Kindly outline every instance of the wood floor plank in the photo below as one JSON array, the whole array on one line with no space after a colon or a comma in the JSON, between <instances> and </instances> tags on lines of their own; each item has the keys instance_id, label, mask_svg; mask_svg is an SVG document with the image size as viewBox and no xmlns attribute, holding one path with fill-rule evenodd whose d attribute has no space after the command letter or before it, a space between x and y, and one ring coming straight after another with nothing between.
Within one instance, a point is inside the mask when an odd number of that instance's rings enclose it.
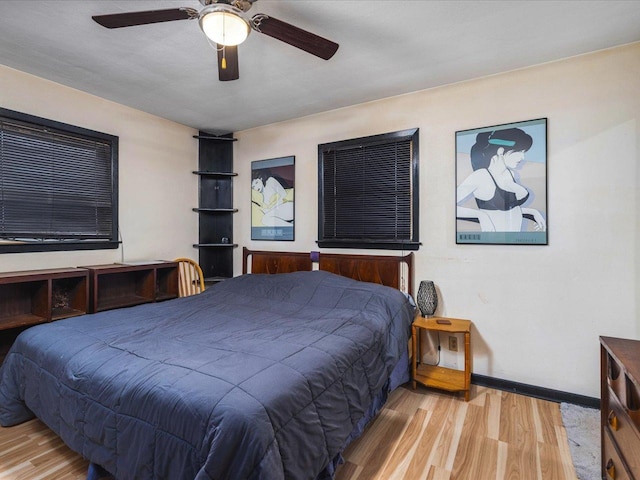
<instances>
[{"instance_id":1,"label":"wood floor plank","mask_svg":"<svg viewBox=\"0 0 640 480\"><path fill-rule=\"evenodd\" d=\"M496 480L506 480L506 468L508 456L508 445L504 442L498 441L498 446L496 472Z\"/></svg>"},{"instance_id":2,"label":"wood floor plank","mask_svg":"<svg viewBox=\"0 0 640 480\"><path fill-rule=\"evenodd\" d=\"M539 478L547 480L561 480L567 477L566 475L561 457L561 452L556 445L545 443L538 443L539 461Z\"/></svg>"},{"instance_id":3,"label":"wood floor plank","mask_svg":"<svg viewBox=\"0 0 640 480\"><path fill-rule=\"evenodd\" d=\"M487 435L485 408L469 405L464 423L464 427L457 450L454 465L452 471L453 478L496 478L498 440L491 440Z\"/></svg>"},{"instance_id":4,"label":"wood floor plank","mask_svg":"<svg viewBox=\"0 0 640 480\"><path fill-rule=\"evenodd\" d=\"M509 392L502 392L502 398L500 428L500 440L505 442L510 445L523 450L532 451L535 449L536 438L532 434L535 430L535 426L533 420L532 408L529 397L526 397Z\"/></svg>"},{"instance_id":5,"label":"wood floor plank","mask_svg":"<svg viewBox=\"0 0 640 480\"><path fill-rule=\"evenodd\" d=\"M40 453L39 447L31 442L26 443L21 445L20 448L15 450L4 453L0 456L0 466L3 470L11 470L30 461L32 458Z\"/></svg>"},{"instance_id":6,"label":"wood floor plank","mask_svg":"<svg viewBox=\"0 0 640 480\"><path fill-rule=\"evenodd\" d=\"M343 480L357 480L359 473L362 469L362 468L355 464L349 461L345 461L345 463L340 466L341 478Z\"/></svg>"},{"instance_id":7,"label":"wood floor plank","mask_svg":"<svg viewBox=\"0 0 640 480\"><path fill-rule=\"evenodd\" d=\"M558 440L556 436L556 427L562 424L562 420L561 415L555 415L560 411L556 404L535 399L531 399L533 402L539 423L540 432L539 441L549 444L558 445Z\"/></svg>"},{"instance_id":8,"label":"wood floor plank","mask_svg":"<svg viewBox=\"0 0 640 480\"><path fill-rule=\"evenodd\" d=\"M29 437L21 435L14 438L6 437L2 443L0 443L0 450L2 456L6 456L13 451L16 451L22 449L27 445L31 444Z\"/></svg>"},{"instance_id":9,"label":"wood floor plank","mask_svg":"<svg viewBox=\"0 0 640 480\"><path fill-rule=\"evenodd\" d=\"M487 393L485 406L487 413L487 434L488 438L498 441L499 440L500 426L500 420L502 399L501 395L488 395Z\"/></svg>"},{"instance_id":10,"label":"wood floor plank","mask_svg":"<svg viewBox=\"0 0 640 480\"><path fill-rule=\"evenodd\" d=\"M82 458L77 456L65 464L60 465L60 468L51 470L51 471L41 474L36 480L59 480L63 479L68 480L86 480L87 472L87 462Z\"/></svg>"},{"instance_id":11,"label":"wood floor plank","mask_svg":"<svg viewBox=\"0 0 640 480\"><path fill-rule=\"evenodd\" d=\"M416 412L397 444L395 449L391 456L387 461L380 477L390 480L402 479L409 465L410 460L414 455L418 445L418 439L422 436L430 418L431 413L425 410L419 408Z\"/></svg>"},{"instance_id":12,"label":"wood floor plank","mask_svg":"<svg viewBox=\"0 0 640 480\"><path fill-rule=\"evenodd\" d=\"M457 479L492 479L496 478L498 469L498 445L499 441L484 437L466 436L460 444L452 472L452 478Z\"/></svg>"},{"instance_id":13,"label":"wood floor plank","mask_svg":"<svg viewBox=\"0 0 640 480\"><path fill-rule=\"evenodd\" d=\"M454 467L454 463L464 426L464 422L466 417L469 406L467 403L458 403L459 407L455 419L455 426L453 432L451 445L448 454L446 458L446 462L444 466L447 471L452 471Z\"/></svg>"},{"instance_id":14,"label":"wood floor plank","mask_svg":"<svg viewBox=\"0 0 640 480\"><path fill-rule=\"evenodd\" d=\"M451 404L450 413L446 417L440 433L439 441L432 457L431 464L450 471L453 463L454 458L457 448L467 408L466 404L456 402Z\"/></svg>"},{"instance_id":15,"label":"wood floor plank","mask_svg":"<svg viewBox=\"0 0 640 480\"><path fill-rule=\"evenodd\" d=\"M427 476L433 465L433 460L440 446L440 439L447 423L452 404L451 402L444 400L439 396L433 396L437 400L432 403L433 411L426 428L422 433L413 456L410 461L404 476L404 480L411 480Z\"/></svg>"},{"instance_id":16,"label":"wood floor plank","mask_svg":"<svg viewBox=\"0 0 640 480\"><path fill-rule=\"evenodd\" d=\"M538 475L538 467L537 460L538 456L536 448L537 442L532 449L522 449L515 445L511 445L507 444L507 458L504 477L507 480L539 480Z\"/></svg>"},{"instance_id":17,"label":"wood floor plank","mask_svg":"<svg viewBox=\"0 0 640 480\"><path fill-rule=\"evenodd\" d=\"M435 466L431 466L429 470L428 474L426 478L428 480L452 480L451 472L439 467ZM416 480L421 477L417 477L412 480Z\"/></svg>"},{"instance_id":18,"label":"wood floor plank","mask_svg":"<svg viewBox=\"0 0 640 480\"><path fill-rule=\"evenodd\" d=\"M395 443L399 440L401 432L405 429L409 421L409 417L394 411L383 409L376 418L377 421L371 425L367 431L371 433L361 437L362 441L354 444L348 454L351 461L358 465L363 465L368 464L372 461L379 467L381 457L387 458L395 447ZM387 441L383 442L377 440L384 437Z\"/></svg>"},{"instance_id":19,"label":"wood floor plank","mask_svg":"<svg viewBox=\"0 0 640 480\"><path fill-rule=\"evenodd\" d=\"M577 477L573 463L566 431L561 421L555 428L558 449L560 453L563 469L565 473L565 478L575 478Z\"/></svg>"},{"instance_id":20,"label":"wood floor plank","mask_svg":"<svg viewBox=\"0 0 640 480\"><path fill-rule=\"evenodd\" d=\"M427 397L419 392L406 388L401 388L392 392L384 409L389 409L412 416L415 414L418 408L422 408L424 410L430 410L429 405L432 405L432 399Z\"/></svg>"}]
</instances>

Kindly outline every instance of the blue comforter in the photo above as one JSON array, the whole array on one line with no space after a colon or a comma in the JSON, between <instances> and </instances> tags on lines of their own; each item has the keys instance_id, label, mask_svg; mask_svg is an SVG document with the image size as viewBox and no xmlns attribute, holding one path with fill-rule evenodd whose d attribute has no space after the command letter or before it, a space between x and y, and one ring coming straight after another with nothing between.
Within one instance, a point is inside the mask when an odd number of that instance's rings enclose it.
<instances>
[{"instance_id":1,"label":"blue comforter","mask_svg":"<svg viewBox=\"0 0 640 480\"><path fill-rule=\"evenodd\" d=\"M30 328L19 336L0 369L0 425L10 426L38 416L73 449L120 479L231 479L315 479L338 456L358 422L362 420L375 398L386 388L392 371L406 350L414 310L404 295L397 290L317 271L275 275L246 275L225 281L196 296L69 319Z\"/></svg>"}]
</instances>

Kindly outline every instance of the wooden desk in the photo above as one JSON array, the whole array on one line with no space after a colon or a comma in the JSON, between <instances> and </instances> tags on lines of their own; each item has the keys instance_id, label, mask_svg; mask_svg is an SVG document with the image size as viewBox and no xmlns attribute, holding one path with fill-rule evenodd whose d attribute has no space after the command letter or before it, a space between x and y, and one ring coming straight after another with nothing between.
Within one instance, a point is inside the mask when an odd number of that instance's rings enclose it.
<instances>
[{"instance_id":1,"label":"wooden desk","mask_svg":"<svg viewBox=\"0 0 640 480\"><path fill-rule=\"evenodd\" d=\"M465 391L465 401L469 401L470 389L471 365L470 342L470 335L471 321L462 319L439 317L433 317L427 318L419 316L412 324L412 345L413 349L412 370L412 385L415 390L417 381L426 386L452 391ZM420 330L436 331L450 333L464 333L464 370L458 370L434 365L418 364L418 358L420 358ZM449 324L437 323L438 320L450 321Z\"/></svg>"}]
</instances>

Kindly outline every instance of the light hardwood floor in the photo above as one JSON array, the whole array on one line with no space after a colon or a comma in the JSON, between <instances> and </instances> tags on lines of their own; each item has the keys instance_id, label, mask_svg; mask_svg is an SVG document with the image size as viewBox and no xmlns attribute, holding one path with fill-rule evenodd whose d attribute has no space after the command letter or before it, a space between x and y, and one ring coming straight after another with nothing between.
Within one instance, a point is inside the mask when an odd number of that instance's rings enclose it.
<instances>
[{"instance_id":1,"label":"light hardwood floor","mask_svg":"<svg viewBox=\"0 0 640 480\"><path fill-rule=\"evenodd\" d=\"M392 394L387 404L361 437L348 448L345 454L346 463L338 469L336 480L530 480L576 480L558 404L472 385L471 401L467 403L459 396L419 387L416 391L402 387ZM45 426L36 419L18 426L0 429L0 480L85 480L88 466L86 461L71 451Z\"/></svg>"},{"instance_id":2,"label":"light hardwood floor","mask_svg":"<svg viewBox=\"0 0 640 480\"><path fill-rule=\"evenodd\" d=\"M360 438L347 448L344 455L346 462L339 469L335 480L575 480L576 476L558 404L533 398L472 385L471 400L465 403L463 397L418 387L416 391L406 388L395 390L384 408Z\"/></svg>"}]
</instances>

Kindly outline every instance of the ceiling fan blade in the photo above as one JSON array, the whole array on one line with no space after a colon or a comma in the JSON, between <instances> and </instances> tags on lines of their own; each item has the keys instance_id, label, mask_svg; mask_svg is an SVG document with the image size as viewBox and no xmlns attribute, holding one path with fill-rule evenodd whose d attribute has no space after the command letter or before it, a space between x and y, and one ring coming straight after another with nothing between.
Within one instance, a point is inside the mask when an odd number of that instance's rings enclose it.
<instances>
[{"instance_id":1,"label":"ceiling fan blade","mask_svg":"<svg viewBox=\"0 0 640 480\"><path fill-rule=\"evenodd\" d=\"M339 46L337 43L331 41L295 26L264 14L257 14L253 16L251 23L253 28L259 32L277 39L328 61L336 52Z\"/></svg>"},{"instance_id":2,"label":"ceiling fan blade","mask_svg":"<svg viewBox=\"0 0 640 480\"><path fill-rule=\"evenodd\" d=\"M239 74L238 51L237 46L226 46L222 48L218 47L218 65L219 81L227 81L236 80L239 78Z\"/></svg>"},{"instance_id":3,"label":"ceiling fan blade","mask_svg":"<svg viewBox=\"0 0 640 480\"><path fill-rule=\"evenodd\" d=\"M92 19L99 24L107 28L117 28L156 23L171 21L198 18L199 11L191 8L174 8L169 9L132 12L92 16Z\"/></svg>"}]
</instances>

